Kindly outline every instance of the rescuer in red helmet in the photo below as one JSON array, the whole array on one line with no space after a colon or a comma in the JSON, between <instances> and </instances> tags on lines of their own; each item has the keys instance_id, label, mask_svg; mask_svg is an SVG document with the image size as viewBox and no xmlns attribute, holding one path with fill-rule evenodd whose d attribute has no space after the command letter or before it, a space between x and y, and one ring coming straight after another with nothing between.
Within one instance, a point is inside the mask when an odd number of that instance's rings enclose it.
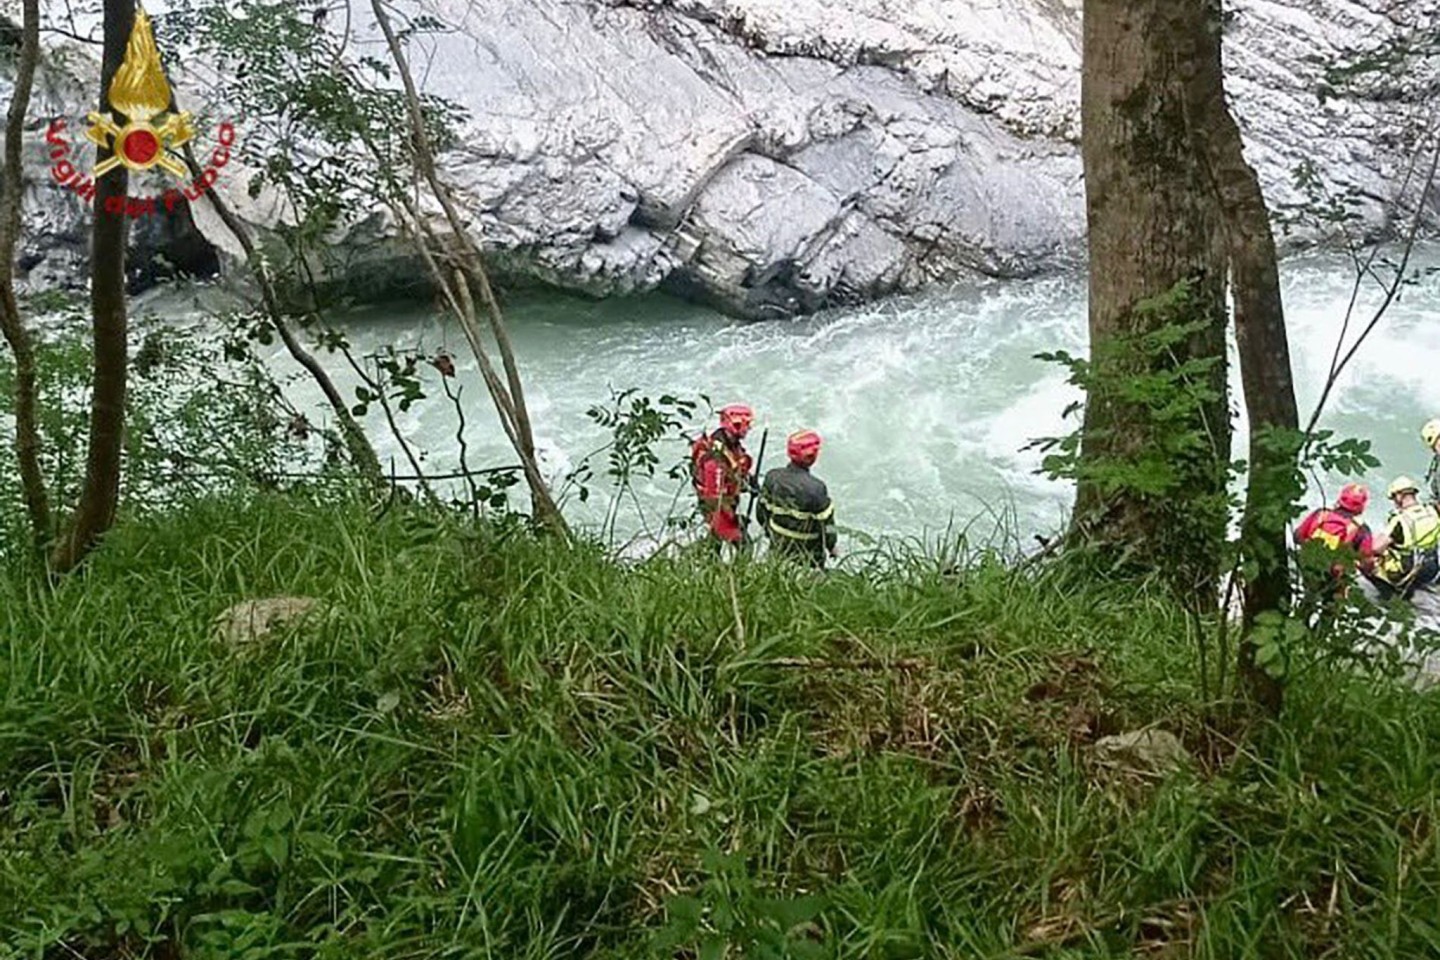
<instances>
[{"instance_id":1,"label":"rescuer in red helmet","mask_svg":"<svg viewBox=\"0 0 1440 960\"><path fill-rule=\"evenodd\" d=\"M834 509L826 485L810 472L820 452L822 438L813 430L801 430L787 438L788 466L767 472L761 489L758 513L760 521L768 533L772 551L777 555L805 561L823 570L827 557L835 557L837 537L834 527Z\"/></svg>"},{"instance_id":2,"label":"rescuer in red helmet","mask_svg":"<svg viewBox=\"0 0 1440 960\"><path fill-rule=\"evenodd\" d=\"M745 531L739 517L739 501L742 493L753 488L752 461L742 442L752 426L754 415L750 407L742 404L730 404L719 410L720 425L718 429L697 439L691 447L692 483L710 534L717 546L726 543L744 545Z\"/></svg>"},{"instance_id":3,"label":"rescuer in red helmet","mask_svg":"<svg viewBox=\"0 0 1440 960\"><path fill-rule=\"evenodd\" d=\"M1376 556L1387 546L1386 538L1374 536L1361 518L1369 500L1369 491L1363 484L1351 483L1342 487L1333 508L1323 507L1314 511L1304 518L1295 531L1296 544L1302 548L1308 543L1321 543L1331 551L1350 551L1355 557L1355 563L1335 563L1329 568L1332 585L1339 594L1343 595L1347 584L1347 573L1357 565L1362 572L1369 572L1373 567Z\"/></svg>"}]
</instances>

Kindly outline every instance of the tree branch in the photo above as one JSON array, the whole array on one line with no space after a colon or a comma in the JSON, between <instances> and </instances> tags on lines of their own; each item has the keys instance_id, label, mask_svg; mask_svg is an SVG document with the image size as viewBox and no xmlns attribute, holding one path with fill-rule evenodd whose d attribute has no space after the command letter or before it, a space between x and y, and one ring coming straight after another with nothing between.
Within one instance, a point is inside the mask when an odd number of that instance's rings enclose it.
<instances>
[{"instance_id":1,"label":"tree branch","mask_svg":"<svg viewBox=\"0 0 1440 960\"><path fill-rule=\"evenodd\" d=\"M0 328L16 359L14 406L16 439L15 448L25 504L36 548L42 551L52 534L48 494L39 461L39 440L37 423L38 389L33 341L21 315L15 293L15 252L20 232L25 180L22 159L26 121L39 54L39 0L25 0L23 7L22 36L11 103L7 116L3 191L0 195Z\"/></svg>"},{"instance_id":2,"label":"tree branch","mask_svg":"<svg viewBox=\"0 0 1440 960\"><path fill-rule=\"evenodd\" d=\"M41 32L58 35L77 42L89 45L99 46L103 44L103 40L91 37L87 37L67 29L59 27L50 26L43 28Z\"/></svg>"},{"instance_id":3,"label":"tree branch","mask_svg":"<svg viewBox=\"0 0 1440 960\"><path fill-rule=\"evenodd\" d=\"M536 520L559 535L568 535L568 529L538 468L532 430L513 347L483 264L483 256L462 222L449 188L437 175L420 97L401 44L381 0L371 0L371 5L403 84L410 123L414 165L441 206L459 249L464 278L455 284L457 296L451 298L467 308L460 318L468 339L480 359L478 331L472 329L475 315L467 287L471 281L479 287L487 318L504 366L508 390L498 392L488 376L485 381L498 405L503 394L508 401L511 424L507 431L524 466ZM448 278L442 274L435 279L444 287ZM482 370L489 364L487 359L482 362Z\"/></svg>"},{"instance_id":4,"label":"tree branch","mask_svg":"<svg viewBox=\"0 0 1440 960\"><path fill-rule=\"evenodd\" d=\"M1426 202L1440 172L1440 135L1437 134L1435 146L1415 210L1403 242L1401 260L1380 304L1356 341L1332 369L1305 429L1307 436L1313 432L1340 375L1384 317L1395 300L1405 282L1405 273L1413 253L1424 218Z\"/></svg>"},{"instance_id":5,"label":"tree branch","mask_svg":"<svg viewBox=\"0 0 1440 960\"><path fill-rule=\"evenodd\" d=\"M301 344L291 328L265 263L244 225L221 198L214 188L204 192L205 198L243 250L247 264L261 292L262 306L290 356L309 374L324 395L334 414L354 465L366 481L378 487L384 484L384 472L372 445L354 418L333 380L318 359ZM202 171L190 146L186 145L183 152L187 164L193 176L199 177Z\"/></svg>"}]
</instances>

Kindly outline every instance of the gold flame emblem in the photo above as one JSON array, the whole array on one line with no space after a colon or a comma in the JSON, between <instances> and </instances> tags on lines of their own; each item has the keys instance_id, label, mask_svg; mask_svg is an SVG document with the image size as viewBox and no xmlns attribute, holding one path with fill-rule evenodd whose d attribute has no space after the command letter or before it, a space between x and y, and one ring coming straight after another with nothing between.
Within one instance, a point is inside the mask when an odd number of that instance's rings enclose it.
<instances>
[{"instance_id":1,"label":"gold flame emblem","mask_svg":"<svg viewBox=\"0 0 1440 960\"><path fill-rule=\"evenodd\" d=\"M90 112L87 137L98 146L113 149L113 155L97 164L93 174L99 178L120 164L133 171L142 171L158 166L178 178L184 179L187 171L184 164L169 151L186 143L193 137L189 112L170 112L171 89L165 76L149 18L143 9L137 6L134 24L127 42L124 58L111 83L108 93L108 104L128 121L122 126L111 113Z\"/></svg>"}]
</instances>

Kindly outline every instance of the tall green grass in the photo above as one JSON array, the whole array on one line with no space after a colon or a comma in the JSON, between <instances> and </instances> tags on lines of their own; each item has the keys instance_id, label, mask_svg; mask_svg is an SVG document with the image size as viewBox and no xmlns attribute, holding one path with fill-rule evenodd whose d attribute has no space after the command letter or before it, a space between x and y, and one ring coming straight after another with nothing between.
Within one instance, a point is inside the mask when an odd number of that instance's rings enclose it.
<instances>
[{"instance_id":1,"label":"tall green grass","mask_svg":"<svg viewBox=\"0 0 1440 960\"><path fill-rule=\"evenodd\" d=\"M980 559L962 568L917 559L890 574L814 576L774 564L720 566L686 558L618 568L589 546L563 548L393 510L377 521L359 506L276 499L204 502L118 527L85 573L50 589L17 565L0 582L0 957L310 958L571 957L1419 957L1440 955L1440 854L1435 845L1440 707L1432 698L1335 674L1307 674L1280 724L1241 731L1204 722L1192 625L1161 598L1089 585L1064 571L1022 576ZM279 593L321 597L330 612L254 645L232 647L217 638L212 619L234 601ZM1154 778L1102 765L1090 745L1100 736L1154 724L1180 735L1195 758L1186 770Z\"/></svg>"}]
</instances>

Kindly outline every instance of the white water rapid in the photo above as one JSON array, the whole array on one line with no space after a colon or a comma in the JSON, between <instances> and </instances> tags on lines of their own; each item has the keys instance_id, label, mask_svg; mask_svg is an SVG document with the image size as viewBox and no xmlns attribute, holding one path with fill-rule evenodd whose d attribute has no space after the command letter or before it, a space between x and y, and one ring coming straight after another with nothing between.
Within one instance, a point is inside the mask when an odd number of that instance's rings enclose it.
<instances>
[{"instance_id":1,"label":"white water rapid","mask_svg":"<svg viewBox=\"0 0 1440 960\"><path fill-rule=\"evenodd\" d=\"M1060 413L1077 396L1060 367L1033 359L1041 351L1085 352L1085 284L1081 276L1016 282L987 281L792 322L739 324L708 310L665 298L595 302L553 297L518 297L507 309L537 436L549 468L558 479L607 438L586 416L587 407L606 401L611 388L634 387L652 396L708 394L715 403L746 401L758 411L752 453L764 428L771 430L766 466L782 463L784 434L802 426L819 430L826 443L816 472L831 485L841 525L876 535L933 537L976 520L975 530L989 536L1000 519L1022 546L1063 524L1071 490L1036 475L1040 453L1021 450L1029 440L1073 429ZM1422 474L1429 460L1418 439L1419 425L1440 410L1440 280L1428 278L1406 289L1339 381L1321 424L1341 435L1369 439L1384 465L1365 478L1375 492L1371 521L1383 520L1383 487L1395 473ZM1354 273L1341 257L1291 259L1282 269L1302 418L1307 420L1323 385L1350 298ZM460 331L426 307L369 309L347 319L347 331L360 353L386 345L452 352L465 390L472 465L512 462ZM441 395L401 415L401 428L435 471L454 469L454 415ZM599 524L609 495L599 457L591 502L570 502L566 512L580 523ZM641 502L652 518L669 508L678 485L662 476L640 485ZM385 459L407 469L378 412L366 420ZM327 419L317 392L297 376L291 393L317 422ZM1368 320L1379 296L1365 291L1351 323L1349 341ZM617 520L622 537L641 525L629 506ZM1421 250L1422 267L1440 264L1440 246ZM270 358L278 371L295 372L277 347ZM1245 455L1243 417L1236 438L1236 456ZM661 451L666 461L683 453L678 442ZM1232 367L1234 406L1242 407ZM349 396L354 380L340 377ZM1321 478L1333 493L1335 478Z\"/></svg>"}]
</instances>

